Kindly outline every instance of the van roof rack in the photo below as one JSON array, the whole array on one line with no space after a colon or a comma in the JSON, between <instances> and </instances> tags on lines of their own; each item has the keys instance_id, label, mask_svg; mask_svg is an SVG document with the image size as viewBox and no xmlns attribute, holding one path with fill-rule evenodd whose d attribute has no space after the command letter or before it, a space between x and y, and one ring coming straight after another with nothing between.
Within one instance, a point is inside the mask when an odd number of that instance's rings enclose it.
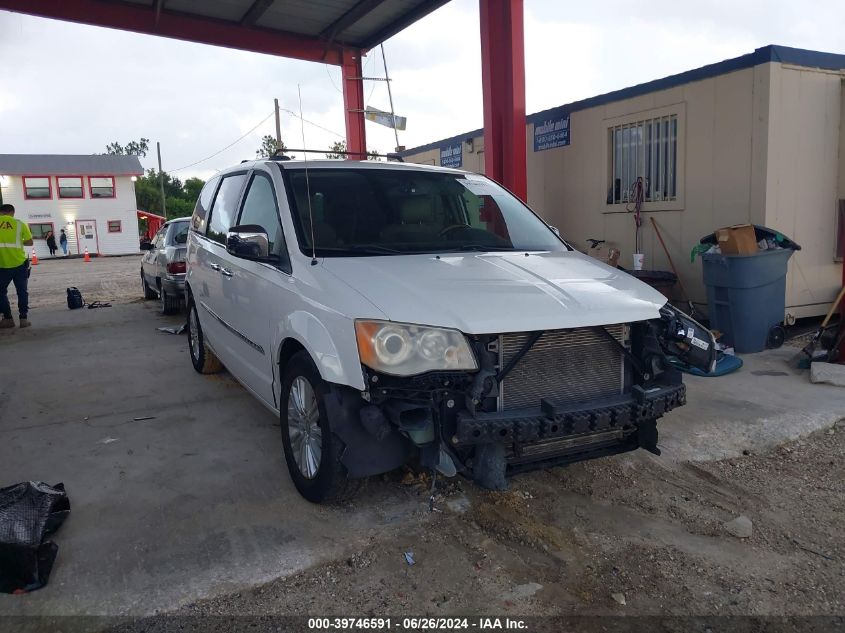
<instances>
[{"instance_id":1,"label":"van roof rack","mask_svg":"<svg viewBox=\"0 0 845 633\"><path fill-rule=\"evenodd\" d=\"M325 149L321 150L309 149L288 148L282 151L290 153L293 152L298 152L316 154L333 154L351 156L358 156L370 158L384 158L389 161L404 162L403 157L398 153L393 152L386 154L382 154L374 152L357 152L341 150ZM277 157L277 153L268 158L271 160L291 160L291 158L286 156Z\"/></svg>"}]
</instances>

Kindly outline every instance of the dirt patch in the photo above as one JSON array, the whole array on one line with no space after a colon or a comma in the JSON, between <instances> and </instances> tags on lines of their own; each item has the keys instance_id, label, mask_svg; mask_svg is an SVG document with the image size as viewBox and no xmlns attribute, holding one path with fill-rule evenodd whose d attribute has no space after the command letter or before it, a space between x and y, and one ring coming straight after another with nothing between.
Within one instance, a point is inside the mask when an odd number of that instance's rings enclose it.
<instances>
[{"instance_id":1,"label":"dirt patch","mask_svg":"<svg viewBox=\"0 0 845 633\"><path fill-rule=\"evenodd\" d=\"M842 521L845 516L845 427L819 433L764 454L708 463L672 465L642 452L519 476L505 493L489 493L459 480L438 491L437 512L427 514L428 478L398 475L381 480L363 494L379 494L379 488L400 486L420 500L419 523L371 535L369 545L350 556L261 587L188 605L179 612L185 615L283 614L288 615L351 614L379 616L405 613L437 615L477 614L566 615L830 615L845 612L845 541L842 537ZM752 537L743 540L727 533L724 524L742 514L753 521Z\"/></svg>"},{"instance_id":2,"label":"dirt patch","mask_svg":"<svg viewBox=\"0 0 845 633\"><path fill-rule=\"evenodd\" d=\"M134 256L92 258L90 262L85 262L81 259L45 258L38 265L33 267L28 286L30 309L35 310L49 306L66 305L66 287L78 287L87 303L97 300L118 303L126 303L142 300L140 285L140 265L141 255ZM17 306L13 291L10 296L14 306Z\"/></svg>"}]
</instances>

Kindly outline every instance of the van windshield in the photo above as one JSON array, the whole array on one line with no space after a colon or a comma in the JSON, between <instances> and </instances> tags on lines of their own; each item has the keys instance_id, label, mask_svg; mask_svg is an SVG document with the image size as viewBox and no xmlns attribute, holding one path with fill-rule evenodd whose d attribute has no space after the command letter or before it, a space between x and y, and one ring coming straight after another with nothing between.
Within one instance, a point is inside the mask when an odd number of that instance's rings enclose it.
<instances>
[{"instance_id":1,"label":"van windshield","mask_svg":"<svg viewBox=\"0 0 845 633\"><path fill-rule=\"evenodd\" d=\"M568 248L541 220L515 197L492 181L481 176L405 170L310 168L307 183L305 169L284 167L291 192L290 201L299 244L303 253L310 255L312 230L309 215L309 199L317 255L322 257L384 255L415 253L476 251L564 251Z\"/></svg>"}]
</instances>

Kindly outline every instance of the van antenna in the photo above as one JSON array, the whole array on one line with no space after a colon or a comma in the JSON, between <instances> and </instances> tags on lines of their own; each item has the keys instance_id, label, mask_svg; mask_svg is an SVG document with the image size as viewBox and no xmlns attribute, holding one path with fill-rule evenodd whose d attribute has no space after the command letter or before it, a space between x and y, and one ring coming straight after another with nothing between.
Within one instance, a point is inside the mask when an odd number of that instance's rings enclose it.
<instances>
[{"instance_id":1,"label":"van antenna","mask_svg":"<svg viewBox=\"0 0 845 633\"><path fill-rule=\"evenodd\" d=\"M317 265L316 251L316 247L314 235L314 226L309 176L307 161L307 154L304 154L304 165L306 184L306 189L311 236L312 256L311 265ZM302 117L302 110L301 87L297 84L299 103L302 143L304 148L306 146L304 128L304 120Z\"/></svg>"}]
</instances>

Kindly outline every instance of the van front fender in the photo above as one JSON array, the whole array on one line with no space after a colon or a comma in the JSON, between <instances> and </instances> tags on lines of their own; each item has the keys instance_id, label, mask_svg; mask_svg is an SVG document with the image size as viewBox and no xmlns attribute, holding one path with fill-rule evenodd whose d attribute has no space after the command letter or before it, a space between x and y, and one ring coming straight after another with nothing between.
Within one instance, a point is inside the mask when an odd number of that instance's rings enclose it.
<instances>
[{"instance_id":1,"label":"van front fender","mask_svg":"<svg viewBox=\"0 0 845 633\"><path fill-rule=\"evenodd\" d=\"M340 315L333 315L328 319L324 314L322 320L305 311L297 311L292 313L278 325L274 347L278 352L286 339L294 339L308 352L318 369L323 380L331 383L348 386L362 391L365 387L363 375L359 359L353 321ZM280 376L276 383L280 384Z\"/></svg>"}]
</instances>

